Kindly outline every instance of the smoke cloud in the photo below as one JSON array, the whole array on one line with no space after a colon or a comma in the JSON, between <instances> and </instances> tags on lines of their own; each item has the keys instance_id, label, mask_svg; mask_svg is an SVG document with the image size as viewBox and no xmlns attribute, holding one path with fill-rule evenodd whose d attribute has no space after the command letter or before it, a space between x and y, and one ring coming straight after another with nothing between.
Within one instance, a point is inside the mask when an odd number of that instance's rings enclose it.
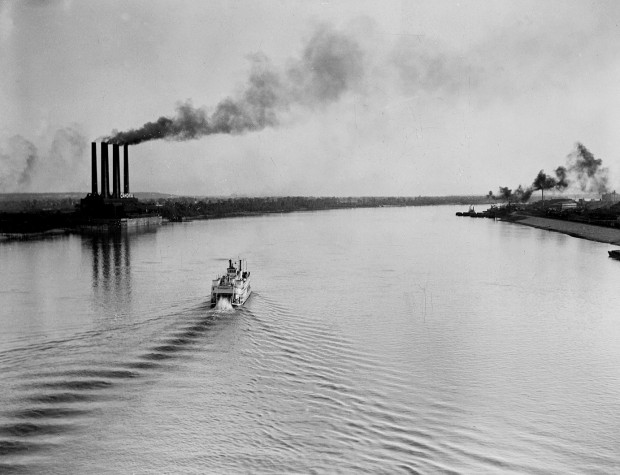
<instances>
[{"instance_id":1,"label":"smoke cloud","mask_svg":"<svg viewBox=\"0 0 620 475\"><path fill-rule=\"evenodd\" d=\"M365 72L364 56L361 46L354 37L334 30L330 26L322 25L314 34L303 50L301 58L288 71L288 80L294 93L292 99L307 105L326 104L338 100L343 94L361 82Z\"/></svg>"},{"instance_id":2,"label":"smoke cloud","mask_svg":"<svg viewBox=\"0 0 620 475\"><path fill-rule=\"evenodd\" d=\"M522 185L519 185L514 194L517 200L523 203L528 202L533 192L533 189L529 187L527 188L523 188Z\"/></svg>"},{"instance_id":3,"label":"smoke cloud","mask_svg":"<svg viewBox=\"0 0 620 475\"><path fill-rule=\"evenodd\" d=\"M466 88L471 88L477 84L481 76L481 68L468 61L462 57L448 51L440 45L418 37L404 37L397 42L390 56L390 61L396 72L403 92L407 94L417 94L421 91L432 93L454 93Z\"/></svg>"},{"instance_id":4,"label":"smoke cloud","mask_svg":"<svg viewBox=\"0 0 620 475\"><path fill-rule=\"evenodd\" d=\"M608 181L608 168L602 166L602 159L596 159L590 151L581 143L577 143L574 151L568 155L566 166L560 166L556 168L555 173L556 177L545 174L543 170L540 171L534 180L532 187L536 190L544 190L555 189L562 191L568 188L577 189L586 192L604 193L608 191L607 187Z\"/></svg>"},{"instance_id":5,"label":"smoke cloud","mask_svg":"<svg viewBox=\"0 0 620 475\"><path fill-rule=\"evenodd\" d=\"M514 195L518 201L527 202L535 190L548 190L555 189L561 192L567 189L579 189L585 192L605 193L608 191L609 169L602 166L602 159L596 159L590 151L581 143L577 143L574 151L568 155L566 166L560 166L555 169L555 177L546 174L544 170L540 170L530 187L525 189L520 184ZM513 196L512 190L506 187L499 187L499 197L509 200ZM488 196L493 196L491 191Z\"/></svg>"},{"instance_id":6,"label":"smoke cloud","mask_svg":"<svg viewBox=\"0 0 620 475\"><path fill-rule=\"evenodd\" d=\"M596 159L590 151L581 143L576 143L576 149L568 156L567 169L564 171L569 178L566 183L574 182L582 191L591 192L604 193L608 191L609 172L608 168L602 166L602 159Z\"/></svg>"},{"instance_id":7,"label":"smoke cloud","mask_svg":"<svg viewBox=\"0 0 620 475\"><path fill-rule=\"evenodd\" d=\"M508 187L499 187L499 193L497 198L493 194L490 190L487 196L494 199L502 199L511 202L511 201L524 203L528 201L532 194L533 190L529 187L524 189L522 185L520 185L514 191Z\"/></svg>"},{"instance_id":8,"label":"smoke cloud","mask_svg":"<svg viewBox=\"0 0 620 475\"><path fill-rule=\"evenodd\" d=\"M512 196L512 189L511 189L507 187L499 187L499 196L502 200L503 199L509 200Z\"/></svg>"},{"instance_id":9,"label":"smoke cloud","mask_svg":"<svg viewBox=\"0 0 620 475\"><path fill-rule=\"evenodd\" d=\"M351 92L363 92L366 84L372 79L383 88L385 81L396 79L401 90L406 94L440 90L447 93L471 86L476 77L474 70L460 57L443 52L439 46L403 40L382 50L386 54L372 54L371 47L379 50L384 47L362 39L359 34L337 30L330 25L321 25L312 34L297 57L289 60L284 68L276 68L264 54L255 54L249 57L251 63L247 80L238 93L223 100L213 108L194 107L191 101L179 102L175 114L161 117L138 128L125 131L115 131L102 139L110 143L135 145L145 141L162 139L176 141L191 140L214 134L241 134L281 125L284 115L294 107L310 110L327 107Z\"/></svg>"},{"instance_id":10,"label":"smoke cloud","mask_svg":"<svg viewBox=\"0 0 620 475\"><path fill-rule=\"evenodd\" d=\"M84 154L86 147L86 140L83 134L74 127L66 127L56 131L53 137L49 151L42 156L34 144L20 135L15 135L7 139L0 147L0 192L49 191L70 191L77 181L83 180Z\"/></svg>"},{"instance_id":11,"label":"smoke cloud","mask_svg":"<svg viewBox=\"0 0 620 475\"><path fill-rule=\"evenodd\" d=\"M38 159L36 147L29 141L20 135L14 135L7 140L5 145L0 150L0 192L9 192L22 189L30 184L32 173L37 163Z\"/></svg>"},{"instance_id":12,"label":"smoke cloud","mask_svg":"<svg viewBox=\"0 0 620 475\"><path fill-rule=\"evenodd\" d=\"M279 125L279 114L294 105L314 107L328 104L337 100L358 83L364 75L363 54L360 46L354 39L328 26L321 26L312 36L304 48L300 57L292 62L286 71L278 71L264 55L257 54L250 57L251 63L250 73L246 85L237 96L223 99L210 114L206 108L195 108L190 101L178 104L175 116L170 117L164 116L139 128L121 132L115 131L104 139L110 143L127 144L138 144L145 141L161 139L182 141L194 139L213 134L239 134Z\"/></svg>"},{"instance_id":13,"label":"smoke cloud","mask_svg":"<svg viewBox=\"0 0 620 475\"><path fill-rule=\"evenodd\" d=\"M557 178L556 183L555 187L559 190L563 190L569 186L568 176L568 172L566 168L562 166L558 166L560 167L556 168L555 173Z\"/></svg>"},{"instance_id":14,"label":"smoke cloud","mask_svg":"<svg viewBox=\"0 0 620 475\"><path fill-rule=\"evenodd\" d=\"M550 189L555 188L557 184L557 180L551 176L547 175L544 170L540 170L538 174L535 178L531 187L535 190L546 190Z\"/></svg>"}]
</instances>

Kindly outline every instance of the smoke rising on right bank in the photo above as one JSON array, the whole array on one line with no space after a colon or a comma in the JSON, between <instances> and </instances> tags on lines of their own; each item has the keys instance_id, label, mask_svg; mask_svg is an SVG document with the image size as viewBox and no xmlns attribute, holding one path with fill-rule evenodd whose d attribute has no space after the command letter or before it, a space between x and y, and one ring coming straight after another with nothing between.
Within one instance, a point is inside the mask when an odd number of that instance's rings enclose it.
<instances>
[{"instance_id":1,"label":"smoke rising on right bank","mask_svg":"<svg viewBox=\"0 0 620 475\"><path fill-rule=\"evenodd\" d=\"M575 146L575 150L568 155L566 165L557 167L554 172L555 176L546 174L542 168L535 177L531 186L524 189L521 184L514 193L509 187L500 187L498 198L510 201L527 202L534 191L541 191L541 195L547 190L555 190L561 192L568 190L602 194L608 192L609 169L602 166L602 159L597 159L583 144L578 142ZM495 197L490 190L488 196Z\"/></svg>"}]
</instances>

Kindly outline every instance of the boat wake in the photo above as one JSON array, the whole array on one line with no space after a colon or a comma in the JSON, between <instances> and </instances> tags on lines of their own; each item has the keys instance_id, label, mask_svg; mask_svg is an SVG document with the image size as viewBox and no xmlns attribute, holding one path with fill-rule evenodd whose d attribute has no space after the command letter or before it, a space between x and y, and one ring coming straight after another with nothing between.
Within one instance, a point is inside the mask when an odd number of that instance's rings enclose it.
<instances>
[{"instance_id":1,"label":"boat wake","mask_svg":"<svg viewBox=\"0 0 620 475\"><path fill-rule=\"evenodd\" d=\"M230 311L234 310L230 300L225 298L219 298L217 302L215 308L215 310L226 311Z\"/></svg>"}]
</instances>

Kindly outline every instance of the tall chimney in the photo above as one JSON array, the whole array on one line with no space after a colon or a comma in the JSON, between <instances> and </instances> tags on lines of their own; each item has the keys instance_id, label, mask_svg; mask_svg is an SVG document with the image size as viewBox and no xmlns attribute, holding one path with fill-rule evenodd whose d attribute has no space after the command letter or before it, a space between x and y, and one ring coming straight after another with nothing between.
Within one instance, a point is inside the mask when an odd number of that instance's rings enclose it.
<instances>
[{"instance_id":1,"label":"tall chimney","mask_svg":"<svg viewBox=\"0 0 620 475\"><path fill-rule=\"evenodd\" d=\"M91 170L92 175L91 186L91 195L93 196L97 195L98 191L97 174L97 163L96 154L97 156L96 147L96 142L91 142L91 156L92 166Z\"/></svg>"},{"instance_id":2,"label":"tall chimney","mask_svg":"<svg viewBox=\"0 0 620 475\"><path fill-rule=\"evenodd\" d=\"M130 194L129 183L129 173L128 152L128 144L124 144L124 193L128 194L129 192Z\"/></svg>"},{"instance_id":3,"label":"tall chimney","mask_svg":"<svg viewBox=\"0 0 620 475\"><path fill-rule=\"evenodd\" d=\"M113 175L112 179L113 191L113 198L120 199L120 172L119 149L119 144L113 144Z\"/></svg>"},{"instance_id":4,"label":"tall chimney","mask_svg":"<svg viewBox=\"0 0 620 475\"><path fill-rule=\"evenodd\" d=\"M102 142L101 145L101 195L105 198L109 198L108 170L108 147L106 142Z\"/></svg>"}]
</instances>

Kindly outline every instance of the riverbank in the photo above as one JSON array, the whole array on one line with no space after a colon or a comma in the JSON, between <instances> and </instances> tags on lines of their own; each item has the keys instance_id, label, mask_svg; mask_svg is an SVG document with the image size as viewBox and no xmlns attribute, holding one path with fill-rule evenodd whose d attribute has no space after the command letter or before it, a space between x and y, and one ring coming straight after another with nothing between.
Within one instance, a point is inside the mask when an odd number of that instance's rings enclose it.
<instances>
[{"instance_id":1,"label":"riverbank","mask_svg":"<svg viewBox=\"0 0 620 475\"><path fill-rule=\"evenodd\" d=\"M189 221L197 219L213 219L246 216L256 216L273 213L284 213L302 211L315 211L331 209L438 205L472 203L479 204L488 202L489 198L484 196L406 197L314 197L286 196L278 197L199 198L185 197L171 197L141 202L141 212L126 209L114 211L110 217L114 219L127 216L138 217L141 213L156 214L169 221ZM57 202L44 202L50 207L40 208L39 200L29 199L19 200L13 195L13 201L0 200L0 235L40 234L52 229L76 230L85 220L93 217L102 218L106 217L106 211L98 209L93 213L87 209L80 212L77 203Z\"/></svg>"},{"instance_id":2,"label":"riverbank","mask_svg":"<svg viewBox=\"0 0 620 475\"><path fill-rule=\"evenodd\" d=\"M584 239L617 245L620 245L620 230L616 229L569 221L537 217L528 216L517 219L509 219L508 221L536 228L557 232Z\"/></svg>"}]
</instances>

